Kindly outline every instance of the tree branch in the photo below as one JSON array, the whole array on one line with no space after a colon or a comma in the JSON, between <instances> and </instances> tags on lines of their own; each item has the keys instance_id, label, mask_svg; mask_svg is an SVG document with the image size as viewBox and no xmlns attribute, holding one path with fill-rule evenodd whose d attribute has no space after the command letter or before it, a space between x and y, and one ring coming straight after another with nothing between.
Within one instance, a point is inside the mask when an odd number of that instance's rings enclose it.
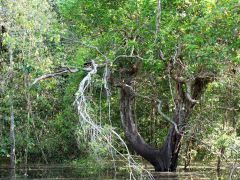
<instances>
[{"instance_id":1,"label":"tree branch","mask_svg":"<svg viewBox=\"0 0 240 180\"><path fill-rule=\"evenodd\" d=\"M73 73L78 72L78 69L74 68L73 70L73 68L69 68L67 67L66 69L53 73L45 74L35 79L32 84L33 85L37 83L42 80L55 77L66 73Z\"/></svg>"},{"instance_id":2,"label":"tree branch","mask_svg":"<svg viewBox=\"0 0 240 180\"><path fill-rule=\"evenodd\" d=\"M157 38L157 34L158 34L160 30L161 16L161 0L158 0L157 3L157 8L156 23L156 28L155 37L156 35L155 42Z\"/></svg>"},{"instance_id":3,"label":"tree branch","mask_svg":"<svg viewBox=\"0 0 240 180\"><path fill-rule=\"evenodd\" d=\"M191 93L191 82L187 82L185 83L186 85L186 96L189 101L193 103L198 103L198 101L192 98Z\"/></svg>"},{"instance_id":4,"label":"tree branch","mask_svg":"<svg viewBox=\"0 0 240 180\"><path fill-rule=\"evenodd\" d=\"M130 85L124 84L120 84L125 87L126 87L130 90L132 95L142 97L142 98L150 100L158 103L157 107L158 109L158 113L165 119L174 125L174 127L177 133L180 134L180 132L179 132L177 124L173 121L164 113L163 113L161 109L162 101L157 98L155 98L147 96L141 95L134 91L132 87Z\"/></svg>"},{"instance_id":5,"label":"tree branch","mask_svg":"<svg viewBox=\"0 0 240 180\"><path fill-rule=\"evenodd\" d=\"M172 79L177 82L181 83L185 83L187 80L187 79L182 77L178 75L173 72L175 61L176 63L177 59L179 56L181 52L181 45L179 42L178 45L175 46L175 51L174 55L170 58L168 65L168 68L167 69Z\"/></svg>"},{"instance_id":6,"label":"tree branch","mask_svg":"<svg viewBox=\"0 0 240 180\"><path fill-rule=\"evenodd\" d=\"M165 114L163 113L161 109L162 101L158 99L155 100L158 102L157 108L158 106L158 113L168 121L174 125L175 131L179 134L181 133L179 132L177 124L173 121Z\"/></svg>"}]
</instances>

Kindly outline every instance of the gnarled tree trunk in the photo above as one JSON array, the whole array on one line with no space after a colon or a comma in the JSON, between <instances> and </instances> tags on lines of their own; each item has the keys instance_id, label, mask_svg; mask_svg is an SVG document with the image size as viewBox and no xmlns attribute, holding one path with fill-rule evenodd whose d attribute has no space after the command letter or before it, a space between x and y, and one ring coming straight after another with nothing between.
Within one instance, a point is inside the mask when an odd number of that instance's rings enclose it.
<instances>
[{"instance_id":1,"label":"gnarled tree trunk","mask_svg":"<svg viewBox=\"0 0 240 180\"><path fill-rule=\"evenodd\" d=\"M190 114L196 102L188 98L185 88L186 84L182 82L176 82L175 95L174 99L175 105L172 121L176 124L178 129L176 129L175 125L170 126L168 133L164 142L159 149L155 148L150 145L146 143L139 133L135 124L134 117L132 111L132 105L136 94L131 86L131 76L127 77L129 78L123 80L124 84L120 85L120 109L121 119L124 130L125 135L130 144L135 151L153 165L156 171L175 171L177 167L178 156L180 151L182 135L185 130L186 121ZM202 77L197 77L191 83L191 97L198 100L203 91L203 89L209 81Z\"/></svg>"}]
</instances>

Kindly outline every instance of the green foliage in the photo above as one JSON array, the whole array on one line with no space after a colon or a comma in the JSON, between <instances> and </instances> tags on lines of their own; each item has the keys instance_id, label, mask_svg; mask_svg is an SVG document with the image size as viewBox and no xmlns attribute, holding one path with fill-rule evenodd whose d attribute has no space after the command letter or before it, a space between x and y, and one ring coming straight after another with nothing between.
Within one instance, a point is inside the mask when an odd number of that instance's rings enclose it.
<instances>
[{"instance_id":1,"label":"green foliage","mask_svg":"<svg viewBox=\"0 0 240 180\"><path fill-rule=\"evenodd\" d=\"M16 146L17 158L23 160L27 154L30 161L37 160L43 162L44 154L49 161L57 161L72 160L78 158L87 158L83 160L75 160L75 164L84 168L93 168L93 174L106 166L102 163L93 161L96 157L109 157L109 148L104 139L98 139L93 143L84 142L84 131L79 125L79 120L73 105L74 95L82 78L86 74L81 70L85 63L94 60L99 63L106 61L105 55L110 62L113 78L119 78L119 68L129 67L136 62L137 58L116 57L123 55L128 56L132 55L141 57L141 64L139 72L134 80L135 91L143 96L159 97L163 102L163 112L171 117L174 106L173 94L171 90L175 88L175 84L169 78L166 70L169 59L173 56L176 44L182 47L179 59L182 63L181 75L188 78L193 77L201 72L211 72L215 74L215 80L206 87L206 92L192 114L187 129L186 137L193 136L194 140L190 152L193 159L200 159L215 158L220 148L225 147L227 157L239 156L239 144L240 128L239 124L240 94L239 90L240 78L239 72L240 56L239 2L235 0L205 0L199 1L187 0L183 1L177 0L172 1L162 0L161 18L159 31L156 35L156 9L157 1L151 0L56 0L50 5L48 1L30 0L11 1L3 0L0 9L7 8L8 14L0 13L0 22L9 30L5 33L0 35L3 46L10 46L14 51L14 65L13 82L9 81L9 53L0 51L0 99L1 103L0 114L0 156L9 156L10 149L8 136L9 128L9 95L14 93L14 113L16 124ZM148 143L159 146L164 140L170 124L157 114L156 104L138 96L135 101L133 108L137 126L140 133ZM107 137L109 133L109 108L104 89L102 79L103 70L99 69L98 73L94 78L92 86L89 90L91 102L91 113L95 119L101 119ZM123 132L120 120L118 92L115 87L111 87L110 107L111 111L111 123L123 138ZM44 74L59 71L63 67L75 67L80 69L77 73L65 75L43 81L31 86L34 79ZM161 49L164 53L164 61L159 58ZM124 152L122 145L117 144L119 151Z\"/></svg>"},{"instance_id":2,"label":"green foliage","mask_svg":"<svg viewBox=\"0 0 240 180\"><path fill-rule=\"evenodd\" d=\"M99 161L96 160L96 157L88 156L90 157L88 157L84 159L75 160L71 162L71 165L78 168L83 169L82 173L78 175L80 176L78 177L92 177L100 174L100 173L105 171L105 170L110 168L108 163L107 162Z\"/></svg>"}]
</instances>

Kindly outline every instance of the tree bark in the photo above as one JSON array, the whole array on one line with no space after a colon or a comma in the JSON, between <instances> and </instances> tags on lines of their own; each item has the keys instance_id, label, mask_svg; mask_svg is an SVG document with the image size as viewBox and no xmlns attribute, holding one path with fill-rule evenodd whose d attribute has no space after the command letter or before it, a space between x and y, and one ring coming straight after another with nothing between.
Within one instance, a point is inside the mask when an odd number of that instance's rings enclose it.
<instances>
[{"instance_id":1,"label":"tree bark","mask_svg":"<svg viewBox=\"0 0 240 180\"><path fill-rule=\"evenodd\" d=\"M10 70L9 68L10 74L10 91L11 91L9 96L11 97L9 98L10 104L10 142L11 146L10 161L10 168L12 169L11 173L14 179L15 175L16 158L15 153L15 125L14 114L13 97L13 64L13 50L11 46L9 46L9 54Z\"/></svg>"},{"instance_id":2,"label":"tree bark","mask_svg":"<svg viewBox=\"0 0 240 180\"><path fill-rule=\"evenodd\" d=\"M133 101L134 97L134 96L129 88L130 87L123 86L120 90L120 111L121 119L124 130L125 135L132 147L136 152L148 161L155 167L155 171L162 167L160 167L161 159L158 159L158 157L161 157L160 152L159 150L154 148L145 142L144 140L138 132L134 122L134 118L132 112L132 107L131 105Z\"/></svg>"},{"instance_id":3,"label":"tree bark","mask_svg":"<svg viewBox=\"0 0 240 180\"><path fill-rule=\"evenodd\" d=\"M217 172L218 177L220 177L221 173L221 161L224 155L225 147L221 147L220 150L220 154L217 159L217 170L216 168Z\"/></svg>"},{"instance_id":4,"label":"tree bark","mask_svg":"<svg viewBox=\"0 0 240 180\"><path fill-rule=\"evenodd\" d=\"M126 138L129 142L133 149L141 156L151 163L154 167L156 171L176 171L179 153L181 145L182 136L185 130L186 121L190 114L196 102L191 101L187 96L186 88L184 88L186 84L182 82L176 82L175 95L174 99L175 105L172 121L177 125L178 133L174 124L169 129L168 133L164 142L159 149L155 148L150 145L146 143L139 133L136 126L132 110L132 106L136 94L135 94L131 85L132 78L130 75L128 78L123 78L125 79L121 81L125 83L120 86L120 110L121 120L124 131ZM192 99L199 99L202 93L204 88L208 82L205 78L196 78L191 84L191 93Z\"/></svg>"}]
</instances>

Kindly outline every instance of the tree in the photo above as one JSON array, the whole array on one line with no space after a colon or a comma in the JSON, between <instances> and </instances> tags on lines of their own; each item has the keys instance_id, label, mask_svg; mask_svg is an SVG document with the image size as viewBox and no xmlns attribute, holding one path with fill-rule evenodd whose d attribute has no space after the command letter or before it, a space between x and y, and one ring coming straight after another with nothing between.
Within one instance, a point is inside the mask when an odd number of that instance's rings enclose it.
<instances>
[{"instance_id":1,"label":"tree","mask_svg":"<svg viewBox=\"0 0 240 180\"><path fill-rule=\"evenodd\" d=\"M0 7L1 32L0 37L0 80L1 122L0 155L7 156L11 151L10 144L15 145L8 138L10 125L16 129L11 128L12 140L16 139L16 156L19 161L39 161L50 162L89 156L101 156L113 158L125 158L130 175L134 178L133 171L142 170L130 153L137 153L150 162L157 171L176 171L177 162L184 147L184 137L190 139L186 149L186 155L193 147L196 152L195 158L199 158L201 153L208 157L206 152L211 152L206 147L212 146L215 150L208 154L218 157L218 168L224 156L233 157L229 153L231 148L238 149L237 136L239 136L238 117L239 113L238 100L239 88L233 88L239 84L239 19L238 0L203 1L129 0L64 0L50 1L28 0L10 1L2 0ZM209 139L205 148L200 149L200 143ZM80 125L77 125L78 117Z\"/></svg>"},{"instance_id":2,"label":"tree","mask_svg":"<svg viewBox=\"0 0 240 180\"><path fill-rule=\"evenodd\" d=\"M175 1L171 4L164 1L162 3L162 11L160 1L156 2L138 1L140 2L126 1L122 2L117 6L105 6L105 2L97 1L91 2L75 1L71 1L72 4L67 5L67 1L59 1L60 8L62 13L66 19L71 20L71 24L82 24L72 29L75 33L84 32L82 37L77 37L90 43L94 43L108 57L107 60L112 58L112 76L108 77L113 80L113 85L120 88L120 106L121 120L124 130L125 135L130 144L135 151L147 160L154 166L156 171L175 171L177 166L177 162L181 145L181 140L185 133L189 118L209 83L213 82L218 74L224 71L225 64L232 63L239 63L239 59L236 47L238 45L239 31L236 26L237 16L238 12L235 8L237 1L230 1L227 5L226 1L210 2L201 1L199 2L185 2ZM172 95L173 103L169 97L169 103L173 106L171 119L161 109L161 100L151 94L144 98L154 102L159 108L159 114L172 123L168 131L168 133L160 149L153 147L144 141L136 126L132 108L134 100L139 93L134 82L140 83L137 79L140 64L147 74L153 71L155 76L165 77L169 77L169 82L174 84L171 88L170 98ZM157 14L156 29L154 32L155 24L155 18L151 17L156 8ZM98 57L97 52L91 54L92 57ZM162 15L161 27L159 16L160 12ZM175 45L175 52L171 52ZM90 34L96 35L88 38ZM158 67L153 70L152 66ZM119 78L115 78L117 73Z\"/></svg>"},{"instance_id":3,"label":"tree","mask_svg":"<svg viewBox=\"0 0 240 180\"><path fill-rule=\"evenodd\" d=\"M0 71L2 75L0 79L1 87L0 95L1 101L1 126L9 127L10 131L10 136L9 140L6 140L8 136L4 130L4 137L1 140L1 149L4 155L11 154L11 167L15 170L16 156L17 156L19 160L25 158L25 163L27 163L28 157L28 150L37 144L43 157L45 154L43 149L40 144L39 135L41 130L37 129L36 124L41 124L41 128L44 128L40 121L37 121L42 114L47 115L41 112L35 113L32 112L39 108L42 104L36 96L40 94L39 89L30 87L29 85L31 80L34 76L50 70L54 64L59 64L59 56L62 57L62 63L64 63L64 58L61 54L61 48L59 44L59 39L63 28L56 22L56 15L52 10L48 2L35 0L29 1L22 0L17 2L1 0L0 9L1 30L0 39ZM9 114L10 122L5 122L6 115ZM33 108L31 103L35 104L35 109ZM49 86L46 90L50 89Z\"/></svg>"}]
</instances>

